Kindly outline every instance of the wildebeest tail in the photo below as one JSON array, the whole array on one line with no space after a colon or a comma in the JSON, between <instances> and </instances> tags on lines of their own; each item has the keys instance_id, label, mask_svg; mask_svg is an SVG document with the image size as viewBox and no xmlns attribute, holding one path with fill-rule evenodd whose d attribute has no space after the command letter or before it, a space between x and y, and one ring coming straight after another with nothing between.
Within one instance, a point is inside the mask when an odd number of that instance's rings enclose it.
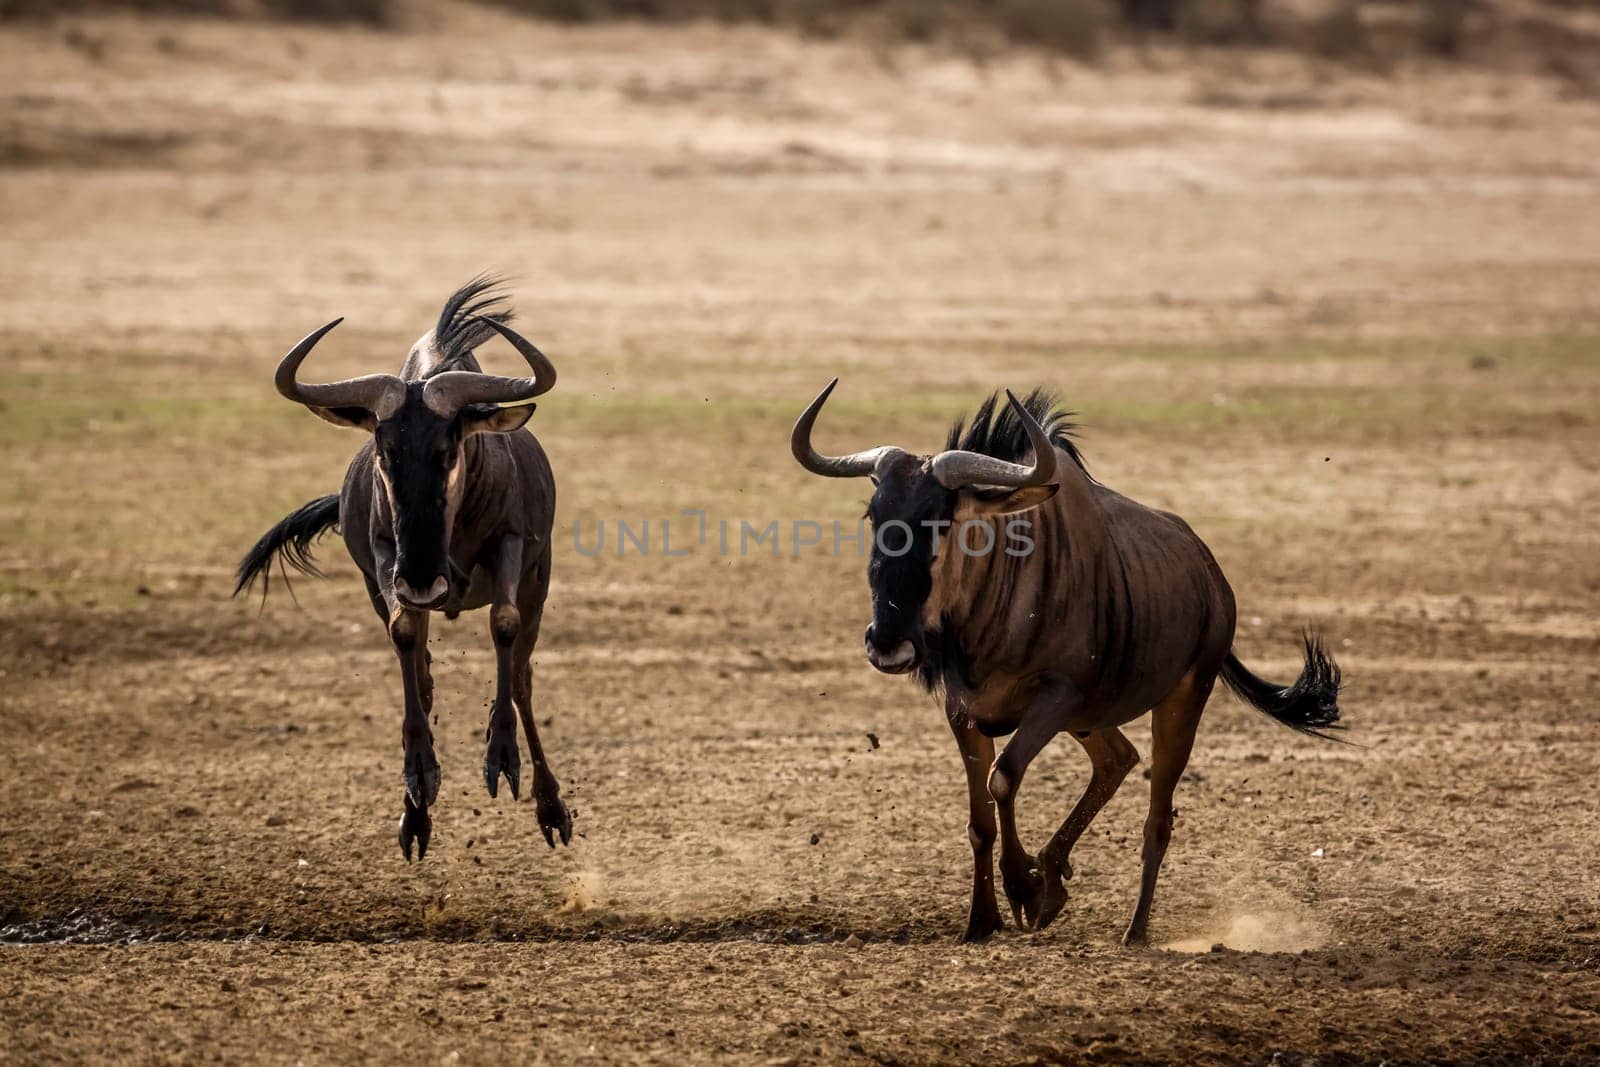
<instances>
[{"instance_id":1,"label":"wildebeest tail","mask_svg":"<svg viewBox=\"0 0 1600 1067\"><path fill-rule=\"evenodd\" d=\"M1231 650L1222 667L1221 676L1228 688L1245 702L1292 729L1329 740L1338 740L1322 732L1328 729L1341 729L1337 699L1341 688L1341 670L1318 638L1308 634L1304 638L1305 665L1299 677L1291 686L1283 687L1262 679L1246 668Z\"/></svg>"},{"instance_id":2,"label":"wildebeest tail","mask_svg":"<svg viewBox=\"0 0 1600 1067\"><path fill-rule=\"evenodd\" d=\"M339 496L332 494L311 501L291 513L265 533L240 561L236 577L235 596L251 586L259 576L263 582L263 599L269 588L272 563L275 555L283 566L311 576L322 576L311 555L312 545L323 533L337 525L339 517Z\"/></svg>"}]
</instances>

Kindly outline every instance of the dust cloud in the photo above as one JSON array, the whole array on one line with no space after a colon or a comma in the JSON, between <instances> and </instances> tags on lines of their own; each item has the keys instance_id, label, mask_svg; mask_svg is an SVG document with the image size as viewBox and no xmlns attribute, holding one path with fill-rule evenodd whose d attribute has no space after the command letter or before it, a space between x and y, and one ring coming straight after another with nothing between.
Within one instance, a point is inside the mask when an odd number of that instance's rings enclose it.
<instances>
[{"instance_id":1,"label":"dust cloud","mask_svg":"<svg viewBox=\"0 0 1600 1067\"><path fill-rule=\"evenodd\" d=\"M1331 933L1325 922L1292 909L1276 908L1258 908L1231 912L1206 925L1201 933L1161 945L1165 951L1188 953L1208 952L1217 946L1243 952L1290 953L1312 950L1327 945L1331 939Z\"/></svg>"}]
</instances>

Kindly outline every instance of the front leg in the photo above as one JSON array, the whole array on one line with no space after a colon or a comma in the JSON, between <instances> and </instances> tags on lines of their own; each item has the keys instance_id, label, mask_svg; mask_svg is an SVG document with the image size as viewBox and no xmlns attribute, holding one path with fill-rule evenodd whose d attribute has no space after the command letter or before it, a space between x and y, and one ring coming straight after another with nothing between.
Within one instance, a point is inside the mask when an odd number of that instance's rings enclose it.
<instances>
[{"instance_id":1,"label":"front leg","mask_svg":"<svg viewBox=\"0 0 1600 1067\"><path fill-rule=\"evenodd\" d=\"M400 845L409 863L413 841L417 846L419 859L425 858L431 836L432 823L427 809L436 803L441 781L441 771L435 754L424 694L431 694L431 679L427 664L428 612L400 609L391 616L389 632L401 666L405 706L402 731L405 791L404 810L399 829Z\"/></svg>"},{"instance_id":2,"label":"front leg","mask_svg":"<svg viewBox=\"0 0 1600 1067\"><path fill-rule=\"evenodd\" d=\"M1041 687L1024 714L1017 730L996 761L988 780L988 791L996 803L1001 833L1001 852L1000 863L1004 887L1018 927L1025 930L1036 929L1048 902L1059 912L1059 902L1048 901L1047 885L1034 857L1023 848L1015 823L1015 801L1028 766L1050 740L1063 729L1083 705L1076 690L1065 682Z\"/></svg>"},{"instance_id":3,"label":"front leg","mask_svg":"<svg viewBox=\"0 0 1600 1067\"><path fill-rule=\"evenodd\" d=\"M404 809L398 829L399 844L409 863L415 844L418 860L425 857L431 837L432 824L428 809L436 802L441 782L441 772L434 750L429 718L433 693L428 645L429 613L400 606L393 592L394 543L377 537L373 544L377 576L368 578L368 592L382 617L401 667L404 698L402 733L405 790Z\"/></svg>"},{"instance_id":4,"label":"front leg","mask_svg":"<svg viewBox=\"0 0 1600 1067\"><path fill-rule=\"evenodd\" d=\"M995 809L984 782L994 757L993 741L979 731L959 708L954 698L947 698L947 715L962 755L969 800L968 836L973 853L974 867L971 902L967 927L961 938L962 942L982 942L1003 927L997 905L993 873L993 846L996 836Z\"/></svg>"}]
</instances>

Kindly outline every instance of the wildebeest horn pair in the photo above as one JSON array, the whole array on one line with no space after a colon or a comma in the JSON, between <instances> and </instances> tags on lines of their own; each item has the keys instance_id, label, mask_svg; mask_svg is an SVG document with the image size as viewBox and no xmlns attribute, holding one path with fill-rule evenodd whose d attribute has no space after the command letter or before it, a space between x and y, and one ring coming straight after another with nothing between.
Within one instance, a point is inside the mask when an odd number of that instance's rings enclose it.
<instances>
[{"instance_id":1,"label":"wildebeest horn pair","mask_svg":"<svg viewBox=\"0 0 1600 1067\"><path fill-rule=\"evenodd\" d=\"M1013 463L971 451L953 450L942 452L930 459L929 469L940 485L949 490L975 486L1023 488L1050 483L1056 475L1057 455L1047 432L1008 389L1005 394L1029 436L1035 457L1032 465ZM813 473L827 477L855 477L871 475L885 456L905 451L892 446L883 446L838 457L823 456L811 445L811 432L818 414L838 382L836 377L807 408L795 425L791 438L792 452L799 463Z\"/></svg>"},{"instance_id":2,"label":"wildebeest horn pair","mask_svg":"<svg viewBox=\"0 0 1600 1067\"><path fill-rule=\"evenodd\" d=\"M479 320L499 333L519 351L534 373L532 377L512 378L467 371L442 371L427 379L422 397L427 407L442 417L452 417L468 405L489 403L512 405L527 402L548 391L556 383L555 367L539 349L507 325L489 316ZM313 408L355 407L371 412L380 420L391 416L400 406L407 390L402 378L379 373L325 384L300 383L296 377L298 368L320 339L343 321L340 317L310 334L293 347L278 366L274 379L278 391L286 398Z\"/></svg>"}]
</instances>

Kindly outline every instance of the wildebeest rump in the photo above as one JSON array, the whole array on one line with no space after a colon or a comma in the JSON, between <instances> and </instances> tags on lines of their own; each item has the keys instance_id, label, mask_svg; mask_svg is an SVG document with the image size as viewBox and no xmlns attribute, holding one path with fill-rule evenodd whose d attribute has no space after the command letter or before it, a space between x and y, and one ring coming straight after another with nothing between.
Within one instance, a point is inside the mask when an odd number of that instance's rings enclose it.
<instances>
[{"instance_id":1,"label":"wildebeest rump","mask_svg":"<svg viewBox=\"0 0 1600 1067\"><path fill-rule=\"evenodd\" d=\"M298 366L339 319L306 337L282 360L275 378L278 391L334 424L372 433L350 463L341 493L316 499L282 520L251 549L240 564L235 595L260 577L266 589L274 556L302 572L316 573L308 551L316 537L336 524L363 575L373 607L383 621L401 665L405 702L402 732L405 792L398 839L407 858L426 856L441 776L429 724L433 693L427 644L430 612L458 613L488 605L497 664L496 691L487 730L484 778L492 798L503 774L515 797L520 793L520 763L514 714L520 717L532 755L537 818L548 843L570 841L571 819L538 739L532 705L531 661L549 584L555 489L549 462L534 435L522 431L535 408L529 401L554 386L556 369L538 349L508 326L511 313L491 278L479 277L450 296L435 327L413 346L398 377L379 374L327 384L306 384L297 380ZM530 364L530 378L508 378L482 373L473 349L498 333Z\"/></svg>"},{"instance_id":2,"label":"wildebeest rump","mask_svg":"<svg viewBox=\"0 0 1600 1067\"><path fill-rule=\"evenodd\" d=\"M1144 941L1157 876L1172 833L1173 793L1186 765L1203 710L1218 674L1237 695L1283 724L1314 735L1337 724L1340 670L1315 639L1305 639L1305 669L1292 687L1278 687L1251 674L1231 651L1236 621L1234 594L1208 548L1181 518L1126 499L1090 477L1052 396L1037 390L1023 402L988 397L967 426L956 423L941 454L918 456L888 445L835 458L818 454L811 444L812 427L837 378L797 420L790 443L797 461L819 476L872 478L875 488L867 513L875 534L869 566L873 618L864 635L869 661L882 672L915 674L930 691L941 693L966 766L975 879L965 940L981 940L1002 927L993 884L992 848L998 832L1003 886L1019 928L1048 926L1065 905L1071 848L1139 759L1119 727L1153 710L1150 810L1144 828L1142 883L1125 942ZM1025 852L1017 833L1013 808L1027 768L1048 741L1065 731L1082 743L1093 767L1085 793L1037 858ZM958 536L975 526L989 535L969 539L972 552L956 545ZM1026 514L1025 535L1010 538L1012 517ZM1012 736L996 759L993 737Z\"/></svg>"}]
</instances>

